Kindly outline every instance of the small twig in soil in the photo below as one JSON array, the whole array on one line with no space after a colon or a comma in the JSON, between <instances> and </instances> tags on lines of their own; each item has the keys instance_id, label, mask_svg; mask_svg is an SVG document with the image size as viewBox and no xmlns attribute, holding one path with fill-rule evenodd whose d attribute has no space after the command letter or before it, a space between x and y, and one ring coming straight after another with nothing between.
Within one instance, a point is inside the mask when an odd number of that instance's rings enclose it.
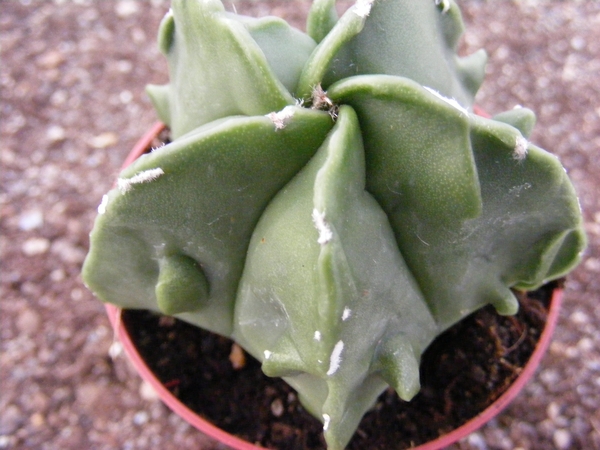
<instances>
[{"instance_id":1,"label":"small twig in soil","mask_svg":"<svg viewBox=\"0 0 600 450\"><path fill-rule=\"evenodd\" d=\"M521 335L520 336L516 342L504 351L504 355L505 357L520 346L527 336L527 329L526 327L522 327ZM511 316L511 320L517 328L519 324L517 320L512 317Z\"/></svg>"},{"instance_id":2,"label":"small twig in soil","mask_svg":"<svg viewBox=\"0 0 600 450\"><path fill-rule=\"evenodd\" d=\"M454 378L448 385L444 390L444 414L449 415L453 407L453 403L451 394L454 388L454 387L458 381L458 378Z\"/></svg>"}]
</instances>

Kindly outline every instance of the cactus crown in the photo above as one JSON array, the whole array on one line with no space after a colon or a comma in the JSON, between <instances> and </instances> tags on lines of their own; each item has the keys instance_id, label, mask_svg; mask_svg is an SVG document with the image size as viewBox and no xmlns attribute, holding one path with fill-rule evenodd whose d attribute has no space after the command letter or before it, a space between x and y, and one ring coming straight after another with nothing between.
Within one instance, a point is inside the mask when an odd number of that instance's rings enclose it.
<instances>
[{"instance_id":1,"label":"cactus crown","mask_svg":"<svg viewBox=\"0 0 600 450\"><path fill-rule=\"evenodd\" d=\"M514 314L519 306L511 289L529 289L568 273L577 263L585 242L578 202L572 186L557 158L526 140L536 118L529 109L516 109L487 120L472 113L473 98L483 78L486 55L481 51L463 59L455 53L463 22L454 0L359 0L338 19L334 0L314 0L305 35L274 16L258 19L227 13L219 0L175 0L159 29L159 45L169 62L170 84L147 88L161 119L170 127L174 142L143 156L122 172L118 185L104 197L91 238L91 248L83 269L85 282L102 300L126 307L161 311L236 340L261 362L266 375L282 377L297 390L305 407L322 422L329 449L343 449L364 413L389 384L407 401L419 390L419 363L422 352L438 334L480 307L492 303L500 314Z\"/></svg>"}]
</instances>

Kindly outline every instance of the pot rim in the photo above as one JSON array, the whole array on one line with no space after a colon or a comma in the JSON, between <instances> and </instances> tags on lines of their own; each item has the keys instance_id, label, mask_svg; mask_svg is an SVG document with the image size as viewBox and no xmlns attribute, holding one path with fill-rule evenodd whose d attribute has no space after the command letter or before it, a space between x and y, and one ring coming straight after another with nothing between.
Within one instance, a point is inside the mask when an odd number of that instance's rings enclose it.
<instances>
[{"instance_id":1,"label":"pot rim","mask_svg":"<svg viewBox=\"0 0 600 450\"><path fill-rule=\"evenodd\" d=\"M508 389L495 401L482 412L454 430L433 440L412 449L413 450L437 450L442 449L458 441L480 428L505 409L520 392L534 374L549 346L558 318L563 295L563 289L557 287L553 292L549 308L546 324L532 355L518 376ZM237 450L257 450L262 448L226 432L204 419L185 405L167 389L148 367L139 353L121 321L121 309L111 304L105 304L105 308L115 333L115 337L121 344L125 353L142 379L151 385L161 400L175 413L191 425L203 433ZM146 152L152 141L166 126L158 121L136 144L125 160L122 167L126 167L140 156Z\"/></svg>"}]
</instances>

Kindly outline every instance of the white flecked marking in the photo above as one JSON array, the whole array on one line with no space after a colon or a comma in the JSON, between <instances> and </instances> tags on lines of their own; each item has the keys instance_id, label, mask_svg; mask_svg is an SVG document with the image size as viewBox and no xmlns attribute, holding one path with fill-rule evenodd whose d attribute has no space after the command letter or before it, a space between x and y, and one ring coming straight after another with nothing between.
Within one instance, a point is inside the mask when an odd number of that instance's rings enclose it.
<instances>
[{"instance_id":1,"label":"white flecked marking","mask_svg":"<svg viewBox=\"0 0 600 450\"><path fill-rule=\"evenodd\" d=\"M341 354L344 348L344 343L340 340L335 345L330 357L330 365L328 370L327 375L331 376L339 369L341 362Z\"/></svg>"},{"instance_id":2,"label":"white flecked marking","mask_svg":"<svg viewBox=\"0 0 600 450\"><path fill-rule=\"evenodd\" d=\"M103 214L107 211L106 210L108 202L108 195L103 195L100 205L98 207L98 214L102 215Z\"/></svg>"},{"instance_id":3,"label":"white flecked marking","mask_svg":"<svg viewBox=\"0 0 600 450\"><path fill-rule=\"evenodd\" d=\"M352 312L348 307L346 307L343 312L342 316L342 320L345 321L351 316Z\"/></svg>"}]
</instances>

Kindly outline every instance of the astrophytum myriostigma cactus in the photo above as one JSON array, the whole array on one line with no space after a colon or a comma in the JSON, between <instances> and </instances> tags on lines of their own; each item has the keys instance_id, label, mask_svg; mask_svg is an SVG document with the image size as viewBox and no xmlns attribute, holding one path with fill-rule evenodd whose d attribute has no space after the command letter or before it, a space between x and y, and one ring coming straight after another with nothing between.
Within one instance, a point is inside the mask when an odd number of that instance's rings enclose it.
<instances>
[{"instance_id":1,"label":"astrophytum myriostigma cactus","mask_svg":"<svg viewBox=\"0 0 600 450\"><path fill-rule=\"evenodd\" d=\"M502 314L514 314L519 306L511 289L531 289L565 274L576 265L585 242L580 210L573 187L557 158L527 141L535 119L532 112L522 107L488 119L472 114L473 98L484 76L485 52L461 59L455 51L463 27L459 11L453 0L360 0L337 19L334 0L314 0L305 35L277 18L246 18L227 12L219 0L176 0L160 26L159 45L169 62L170 84L147 88L161 119L170 127L173 142L142 157L122 172L116 188L104 197L91 238L91 249L84 266L84 280L100 299L126 307L161 311L234 339L261 362L266 375L282 377L297 390L305 407L320 420L330 449L343 449L364 414L389 384L407 401L419 391L419 358L435 336L480 307L490 303Z\"/></svg>"}]
</instances>

